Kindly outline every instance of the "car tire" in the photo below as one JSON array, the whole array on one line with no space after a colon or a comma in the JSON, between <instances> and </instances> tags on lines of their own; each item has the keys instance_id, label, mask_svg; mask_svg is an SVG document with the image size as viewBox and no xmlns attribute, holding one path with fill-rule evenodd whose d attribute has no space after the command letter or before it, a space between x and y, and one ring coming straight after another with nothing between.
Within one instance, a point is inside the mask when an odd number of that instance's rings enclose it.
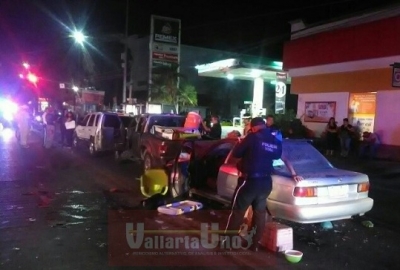
<instances>
[{"instance_id":1,"label":"car tire","mask_svg":"<svg viewBox=\"0 0 400 270\"><path fill-rule=\"evenodd\" d=\"M76 132L73 137L73 142L72 144L73 148L78 149L79 147L79 140L76 134Z\"/></svg>"},{"instance_id":2,"label":"car tire","mask_svg":"<svg viewBox=\"0 0 400 270\"><path fill-rule=\"evenodd\" d=\"M91 139L89 145L89 152L90 156L97 156L98 153L93 139Z\"/></svg>"},{"instance_id":3,"label":"car tire","mask_svg":"<svg viewBox=\"0 0 400 270\"><path fill-rule=\"evenodd\" d=\"M144 171L151 169L153 166L153 162L152 157L146 150L143 155L143 165Z\"/></svg>"},{"instance_id":4,"label":"car tire","mask_svg":"<svg viewBox=\"0 0 400 270\"><path fill-rule=\"evenodd\" d=\"M115 150L114 153L114 158L117 163L121 163L122 160L121 157L122 152L118 150Z\"/></svg>"}]
</instances>

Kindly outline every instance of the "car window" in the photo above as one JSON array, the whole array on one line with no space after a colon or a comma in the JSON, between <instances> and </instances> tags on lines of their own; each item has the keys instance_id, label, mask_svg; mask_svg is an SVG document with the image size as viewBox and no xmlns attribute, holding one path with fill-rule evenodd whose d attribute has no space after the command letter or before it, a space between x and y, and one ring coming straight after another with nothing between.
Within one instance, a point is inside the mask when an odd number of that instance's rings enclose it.
<instances>
[{"instance_id":1,"label":"car window","mask_svg":"<svg viewBox=\"0 0 400 270\"><path fill-rule=\"evenodd\" d=\"M84 119L82 121L82 126L86 126L87 123L89 119L90 115L86 115Z\"/></svg>"},{"instance_id":2,"label":"car window","mask_svg":"<svg viewBox=\"0 0 400 270\"><path fill-rule=\"evenodd\" d=\"M309 143L305 141L283 141L283 155L285 158L291 165L296 173L296 174L300 175L306 173L328 170L332 168L332 166L324 156L316 149Z\"/></svg>"},{"instance_id":3,"label":"car window","mask_svg":"<svg viewBox=\"0 0 400 270\"><path fill-rule=\"evenodd\" d=\"M131 120L128 127L131 129L135 130L137 125L137 119L135 118L131 118Z\"/></svg>"},{"instance_id":4,"label":"car window","mask_svg":"<svg viewBox=\"0 0 400 270\"><path fill-rule=\"evenodd\" d=\"M95 116L96 115L92 114L89 119L87 126L93 126L95 118Z\"/></svg>"},{"instance_id":5,"label":"car window","mask_svg":"<svg viewBox=\"0 0 400 270\"><path fill-rule=\"evenodd\" d=\"M100 125L101 115L102 114L98 114L96 117L95 124L96 122L96 127L98 127Z\"/></svg>"},{"instance_id":6,"label":"car window","mask_svg":"<svg viewBox=\"0 0 400 270\"><path fill-rule=\"evenodd\" d=\"M273 160L273 168L276 174L290 175L290 171L289 170L285 164L282 159L276 159L278 160ZM236 166L240 159L236 158L231 155L230 155L227 161L227 164L231 165L236 167Z\"/></svg>"},{"instance_id":7,"label":"car window","mask_svg":"<svg viewBox=\"0 0 400 270\"><path fill-rule=\"evenodd\" d=\"M116 115L111 115L107 114L106 116L105 114L104 127L109 128L119 129L121 124L119 117Z\"/></svg>"},{"instance_id":8,"label":"car window","mask_svg":"<svg viewBox=\"0 0 400 270\"><path fill-rule=\"evenodd\" d=\"M140 132L143 132L147 121L147 118L145 117L141 117L138 125L138 130L136 131Z\"/></svg>"},{"instance_id":9,"label":"car window","mask_svg":"<svg viewBox=\"0 0 400 270\"><path fill-rule=\"evenodd\" d=\"M129 127L130 123L132 119L132 117L122 116L120 116L120 118L124 127Z\"/></svg>"},{"instance_id":10,"label":"car window","mask_svg":"<svg viewBox=\"0 0 400 270\"><path fill-rule=\"evenodd\" d=\"M152 130L150 129L155 125L166 127L184 127L185 117L177 116L165 116L159 115L161 116L151 116L149 120L148 130Z\"/></svg>"}]
</instances>

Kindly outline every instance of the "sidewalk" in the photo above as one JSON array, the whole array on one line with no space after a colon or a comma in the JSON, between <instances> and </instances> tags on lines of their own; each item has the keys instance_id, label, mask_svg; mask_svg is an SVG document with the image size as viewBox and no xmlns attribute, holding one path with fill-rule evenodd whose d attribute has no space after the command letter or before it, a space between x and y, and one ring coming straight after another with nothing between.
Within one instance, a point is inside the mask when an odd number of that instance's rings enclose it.
<instances>
[{"instance_id":1,"label":"sidewalk","mask_svg":"<svg viewBox=\"0 0 400 270\"><path fill-rule=\"evenodd\" d=\"M359 159L358 157L350 156L346 158L340 157L327 157L328 160L337 168L355 171L367 174L370 176L379 177L392 177L400 175L400 162L392 161L381 160L377 160Z\"/></svg>"}]
</instances>

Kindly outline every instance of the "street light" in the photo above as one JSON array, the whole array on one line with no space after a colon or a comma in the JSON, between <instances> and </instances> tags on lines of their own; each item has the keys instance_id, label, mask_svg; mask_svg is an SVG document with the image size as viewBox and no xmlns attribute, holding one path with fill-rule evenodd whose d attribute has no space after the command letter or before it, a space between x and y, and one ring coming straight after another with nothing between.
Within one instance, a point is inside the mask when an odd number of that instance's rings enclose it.
<instances>
[{"instance_id":1,"label":"street light","mask_svg":"<svg viewBox=\"0 0 400 270\"><path fill-rule=\"evenodd\" d=\"M30 65L29 64L25 62L24 64L23 62L23 65L25 69L29 69L30 67Z\"/></svg>"},{"instance_id":2,"label":"street light","mask_svg":"<svg viewBox=\"0 0 400 270\"><path fill-rule=\"evenodd\" d=\"M74 92L78 92L79 90L80 89L76 86L73 86L72 89Z\"/></svg>"},{"instance_id":3,"label":"street light","mask_svg":"<svg viewBox=\"0 0 400 270\"><path fill-rule=\"evenodd\" d=\"M31 73L30 72L27 76L28 81L32 82L30 83L36 84L38 81L38 77L35 75Z\"/></svg>"},{"instance_id":4,"label":"street light","mask_svg":"<svg viewBox=\"0 0 400 270\"><path fill-rule=\"evenodd\" d=\"M75 42L81 45L83 45L84 41L86 40L86 36L80 31L77 31L77 30L73 32L71 36L74 38Z\"/></svg>"}]
</instances>

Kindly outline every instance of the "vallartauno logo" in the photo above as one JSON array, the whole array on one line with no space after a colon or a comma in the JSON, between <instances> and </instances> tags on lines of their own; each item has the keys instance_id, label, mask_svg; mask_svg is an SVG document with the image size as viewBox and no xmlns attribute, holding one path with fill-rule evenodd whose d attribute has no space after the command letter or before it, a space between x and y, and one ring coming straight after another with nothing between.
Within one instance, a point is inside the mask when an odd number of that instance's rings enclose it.
<instances>
[{"instance_id":1,"label":"vallartauno logo","mask_svg":"<svg viewBox=\"0 0 400 270\"><path fill-rule=\"evenodd\" d=\"M128 244L131 249L139 249L148 251L167 250L171 251L172 250L185 249L189 250L206 249L214 249L218 247L227 248L234 250L246 250L251 246L253 237L255 233L255 228L248 232L243 236L238 236L237 233L228 232L229 236L219 236L225 232L221 230L220 231L218 223L212 223L210 227L208 223L201 223L200 230L145 230L144 223L136 223L136 230L133 223L126 223L126 239ZM243 247L242 238L246 240L247 245ZM175 234L185 234L185 236L178 236ZM221 246L222 240L224 240L224 246Z\"/></svg>"}]
</instances>

